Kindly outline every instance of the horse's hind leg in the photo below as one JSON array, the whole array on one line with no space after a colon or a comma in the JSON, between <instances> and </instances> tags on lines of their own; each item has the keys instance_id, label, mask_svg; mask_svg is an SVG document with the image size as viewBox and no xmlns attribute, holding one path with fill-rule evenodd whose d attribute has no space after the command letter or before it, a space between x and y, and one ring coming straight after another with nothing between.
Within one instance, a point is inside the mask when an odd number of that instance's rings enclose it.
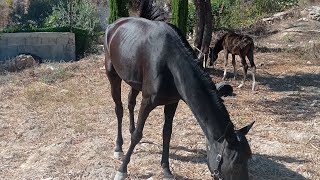
<instances>
[{"instance_id":1,"label":"horse's hind leg","mask_svg":"<svg viewBox=\"0 0 320 180\"><path fill-rule=\"evenodd\" d=\"M256 83L255 77L256 71L256 67L254 62L253 51L249 53L248 53L247 57L248 57L250 63L252 74L252 81L253 79L252 86L252 91L256 90L255 89Z\"/></svg>"},{"instance_id":2,"label":"horse's hind leg","mask_svg":"<svg viewBox=\"0 0 320 180\"><path fill-rule=\"evenodd\" d=\"M163 128L163 149L162 156L161 165L163 169L164 175L164 179L173 179L173 176L170 170L169 163L169 149L171 136L172 130L172 123L173 119L178 103L174 103L174 104L165 105L164 110L164 120L165 120Z\"/></svg>"},{"instance_id":3,"label":"horse's hind leg","mask_svg":"<svg viewBox=\"0 0 320 180\"><path fill-rule=\"evenodd\" d=\"M128 96L128 106L129 112L130 124L130 128L129 130L131 134L133 133L135 129L134 118L134 110L136 103L136 98L139 93L140 92L134 89L132 87L131 90Z\"/></svg>"},{"instance_id":4,"label":"horse's hind leg","mask_svg":"<svg viewBox=\"0 0 320 180\"><path fill-rule=\"evenodd\" d=\"M245 59L245 56L241 55L240 58L241 56L241 62L243 66L243 71L244 75L243 73L243 79L241 83L238 87L239 88L241 88L245 83L247 74L248 66Z\"/></svg>"},{"instance_id":5,"label":"horse's hind leg","mask_svg":"<svg viewBox=\"0 0 320 180\"><path fill-rule=\"evenodd\" d=\"M232 54L232 62L234 73L234 80L236 80L237 73L236 70L236 65L235 56L236 55Z\"/></svg>"},{"instance_id":6,"label":"horse's hind leg","mask_svg":"<svg viewBox=\"0 0 320 180\"><path fill-rule=\"evenodd\" d=\"M141 104L137 121L137 126L131 137L131 142L128 150L119 169L114 178L114 180L123 180L126 178L127 174L127 167L134 149L137 144L139 143L142 138L142 134L145 123L146 120L149 114L155 106L152 104L151 97L145 98L147 97L143 98Z\"/></svg>"},{"instance_id":7,"label":"horse's hind leg","mask_svg":"<svg viewBox=\"0 0 320 180\"><path fill-rule=\"evenodd\" d=\"M121 100L121 81L122 81L118 74L117 74L110 61L108 62L106 62L106 73L110 83L111 89L111 93L113 100L115 103L115 110L117 118L118 123L118 127L116 145L114 154L115 158L116 158L120 159L123 155L122 144L123 146L122 128L123 108Z\"/></svg>"}]
</instances>

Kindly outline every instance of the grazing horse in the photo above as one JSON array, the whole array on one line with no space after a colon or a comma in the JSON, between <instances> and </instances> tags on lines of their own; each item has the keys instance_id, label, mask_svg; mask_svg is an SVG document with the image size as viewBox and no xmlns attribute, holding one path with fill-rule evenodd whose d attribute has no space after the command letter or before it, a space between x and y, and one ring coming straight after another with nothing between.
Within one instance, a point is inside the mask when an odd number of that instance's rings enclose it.
<instances>
[{"instance_id":1,"label":"grazing horse","mask_svg":"<svg viewBox=\"0 0 320 180\"><path fill-rule=\"evenodd\" d=\"M239 130L235 130L234 126L214 84L207 73L202 68L198 66L192 49L185 39L179 35L176 29L164 22L148 20L155 16L148 16L153 13L143 13L152 11L153 6L150 5L152 1L147 0L142 2L141 17L132 17L122 18L111 24L107 27L105 37L105 63L107 76L111 87L111 94L115 104L115 110L118 122L118 131L115 152L117 156L123 154L122 147L123 143L122 134L122 127L123 109L121 99L121 84L122 80L131 86L131 91L129 95L129 102L131 142L128 150L114 178L116 180L122 180L126 178L127 174L127 167L135 147L142 138L144 125L149 114L154 108L164 104L163 148L161 163L165 179L173 179L169 164L169 148L171 136L173 119L179 100L181 99L186 102L196 118L207 139L207 149L208 167L215 179L221 179L244 180L248 179L248 160L251 155L251 150L249 145L245 136L253 125L253 123ZM138 116L136 128L133 119L133 108L135 104L135 98L140 90L142 93L142 100Z\"/></svg>"},{"instance_id":2,"label":"grazing horse","mask_svg":"<svg viewBox=\"0 0 320 180\"><path fill-rule=\"evenodd\" d=\"M236 68L235 55L239 55L241 58L241 62L243 66L243 73L244 71L243 79L240 85L238 86L239 88L243 86L245 82L248 68L245 57L247 57L250 63L252 70L252 77L253 81L252 86L252 92L253 90L254 92L256 83L255 80L256 66L255 66L253 54L254 50L254 43L252 38L246 35L237 34L233 32L216 32L217 35L214 41L213 45L210 49L210 55L209 55L212 63L217 60L218 54L222 49L224 52L224 59L225 57L224 65L224 69L223 80L225 80L227 74L228 54L231 53L232 55L232 63L234 71L234 78L235 80L237 75L236 70Z\"/></svg>"}]
</instances>

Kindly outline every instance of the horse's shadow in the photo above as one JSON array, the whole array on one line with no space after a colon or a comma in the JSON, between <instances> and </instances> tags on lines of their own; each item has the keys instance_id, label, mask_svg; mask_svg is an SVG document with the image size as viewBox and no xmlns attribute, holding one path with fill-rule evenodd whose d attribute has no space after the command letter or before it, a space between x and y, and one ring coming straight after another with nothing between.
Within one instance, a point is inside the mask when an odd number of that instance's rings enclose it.
<instances>
[{"instance_id":1,"label":"horse's shadow","mask_svg":"<svg viewBox=\"0 0 320 180\"><path fill-rule=\"evenodd\" d=\"M287 168L284 164L278 162L292 163L296 163L300 165L305 163L309 160L297 159L290 157L277 156L273 156L262 154L255 154L249 162L249 169L250 179L257 180L271 180L269 179L276 180L292 179L297 180L304 180L308 179L306 178L300 174Z\"/></svg>"},{"instance_id":2,"label":"horse's shadow","mask_svg":"<svg viewBox=\"0 0 320 180\"><path fill-rule=\"evenodd\" d=\"M280 162L287 163L295 163L301 165L309 161L302 159L297 159L292 157L280 156L273 156L262 154L253 154L252 159L249 160L249 171L250 179L255 180L281 180L288 179L303 180L307 179L300 174L296 172L289 169L283 164ZM171 147L172 151L177 150L184 151L188 152L188 155L179 155L171 153L169 158L184 162L191 162L196 164L200 163L201 164L206 164L207 161L206 156L206 151L201 149L190 149L180 146L175 147ZM176 179L189 179L180 175L176 175Z\"/></svg>"}]
</instances>

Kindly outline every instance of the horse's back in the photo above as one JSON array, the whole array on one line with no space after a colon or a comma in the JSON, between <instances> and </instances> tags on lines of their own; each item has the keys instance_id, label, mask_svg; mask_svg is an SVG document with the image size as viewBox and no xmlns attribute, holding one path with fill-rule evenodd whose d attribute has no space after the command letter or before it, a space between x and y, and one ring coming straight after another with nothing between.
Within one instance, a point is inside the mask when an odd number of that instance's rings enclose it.
<instances>
[{"instance_id":1,"label":"horse's back","mask_svg":"<svg viewBox=\"0 0 320 180\"><path fill-rule=\"evenodd\" d=\"M223 45L230 53L238 55L245 55L252 52L254 49L254 44L253 40L250 36L246 35L238 34L233 32L229 32L224 36Z\"/></svg>"},{"instance_id":2,"label":"horse's back","mask_svg":"<svg viewBox=\"0 0 320 180\"><path fill-rule=\"evenodd\" d=\"M140 91L147 91L151 93L163 87L174 88L174 83L167 82L169 86L163 86L164 79L162 74L166 74L166 78L168 78L170 73L166 67L166 64L169 56L173 55L173 46L170 42L171 41L168 37L172 36L172 29L164 22L151 21L141 18L131 18L122 18L110 25L106 31L105 47L106 63L111 63L117 73L123 80L134 88Z\"/></svg>"}]
</instances>

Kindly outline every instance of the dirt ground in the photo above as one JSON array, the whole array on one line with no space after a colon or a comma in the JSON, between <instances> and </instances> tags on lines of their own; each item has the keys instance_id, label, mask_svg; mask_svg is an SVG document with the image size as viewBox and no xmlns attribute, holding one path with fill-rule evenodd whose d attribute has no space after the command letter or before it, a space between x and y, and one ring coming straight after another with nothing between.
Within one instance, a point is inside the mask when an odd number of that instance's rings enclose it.
<instances>
[{"instance_id":1,"label":"dirt ground","mask_svg":"<svg viewBox=\"0 0 320 180\"><path fill-rule=\"evenodd\" d=\"M116 120L108 82L103 69L103 56L92 56L78 62L61 64L57 63L46 63L32 69L28 69L19 73L12 73L0 76L0 179L112 179L121 161L112 158L116 134ZM286 53L256 53L258 87L256 93L251 92L251 76L249 76L246 86L240 89L234 88L235 96L224 98L226 106L235 125L239 128L254 120L255 124L248 136L253 153L253 157L250 161L250 173L251 179L320 179L319 153L320 143L320 80L320 66L308 64L297 57ZM185 103L180 102L174 121L173 134L170 151L170 157L171 167L176 179L211 179L206 163L204 135L191 112ZM158 107L151 113L146 124L142 141L137 147L128 168L129 179L162 179L162 173L160 165L161 151L161 138L163 119L163 107ZM129 141L127 100L128 86L123 83L124 125L124 151L128 148ZM221 82L222 64L220 59L212 75L214 82ZM238 64L239 79L233 81L231 72L228 82L235 87L240 83L241 75L241 68Z\"/></svg>"},{"instance_id":2,"label":"dirt ground","mask_svg":"<svg viewBox=\"0 0 320 180\"><path fill-rule=\"evenodd\" d=\"M112 179L121 162L113 158L117 124L109 85L103 68L103 56L91 56L77 62L69 63L45 63L40 66L17 73L7 73L0 76L0 179L40 179L44 180L63 179ZM320 22L315 22L290 18L286 23L275 24L265 36L255 37L256 47L261 50L254 55L257 66L257 92L251 93L251 75L244 87L240 89L236 88L240 83L242 75L239 59L237 61L239 77L234 82L230 64L228 69L229 75L228 81L234 88L235 96L223 98L235 127L240 128L255 120L255 124L247 136L254 156L249 163L249 172L252 180L296 180L305 179L320 180L320 52L316 45L319 40L319 33L313 29L318 29ZM207 167L204 136L188 106L180 101L174 120L172 140L170 150L170 166L177 180L187 179L198 180L210 179L210 174ZM163 107L157 107L150 115L146 123L142 142L138 144L128 167L129 179L162 179L163 175L160 165L162 146ZM128 148L130 138L127 105L128 86L123 83L122 90L124 110L123 132L124 138L124 151ZM222 56L219 56L217 66L209 71L214 82L221 82L223 67ZM139 95L135 112L137 114L141 97ZM304 32L296 27L307 28Z\"/></svg>"}]
</instances>

